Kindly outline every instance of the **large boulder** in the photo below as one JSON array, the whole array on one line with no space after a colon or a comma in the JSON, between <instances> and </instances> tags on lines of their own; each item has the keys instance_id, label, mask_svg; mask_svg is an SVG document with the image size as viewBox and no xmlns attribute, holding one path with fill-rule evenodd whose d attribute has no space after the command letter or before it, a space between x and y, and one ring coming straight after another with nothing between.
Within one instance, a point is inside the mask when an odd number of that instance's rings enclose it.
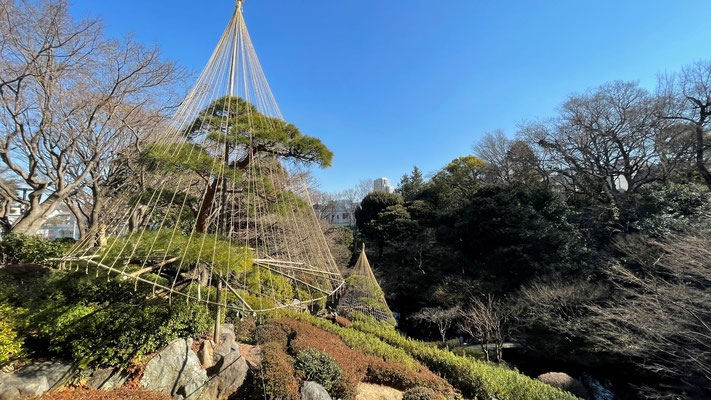
<instances>
[{"instance_id":1,"label":"large boulder","mask_svg":"<svg viewBox=\"0 0 711 400\"><path fill-rule=\"evenodd\" d=\"M207 372L202 369L197 356L191 349L193 339L176 339L149 361L140 382L141 386L149 390L160 392L180 400L199 399L207 380Z\"/></svg>"},{"instance_id":2,"label":"large boulder","mask_svg":"<svg viewBox=\"0 0 711 400\"><path fill-rule=\"evenodd\" d=\"M221 324L219 337L220 336L215 355L223 355L228 353L234 350L238 350L238 346L236 342L236 338L233 324Z\"/></svg>"},{"instance_id":3,"label":"large boulder","mask_svg":"<svg viewBox=\"0 0 711 400\"><path fill-rule=\"evenodd\" d=\"M578 380L565 373L559 372L549 372L538 376L537 379L552 386L566 391L583 398L587 397L588 393L584 385Z\"/></svg>"},{"instance_id":4,"label":"large boulder","mask_svg":"<svg viewBox=\"0 0 711 400\"><path fill-rule=\"evenodd\" d=\"M322 386L317 383L308 381L303 384L301 391L301 400L331 400L331 398L323 386Z\"/></svg>"},{"instance_id":5,"label":"large boulder","mask_svg":"<svg viewBox=\"0 0 711 400\"><path fill-rule=\"evenodd\" d=\"M95 389L112 390L121 386L129 379L129 374L126 372L116 368L102 368L93 372L88 382L88 387L93 390Z\"/></svg>"},{"instance_id":6,"label":"large boulder","mask_svg":"<svg viewBox=\"0 0 711 400\"><path fill-rule=\"evenodd\" d=\"M48 361L43 363L28 365L11 374L0 373L0 400L11 400L22 399L29 396L38 395L42 394L50 390L64 386L74 373L75 369L72 364L60 361Z\"/></svg>"},{"instance_id":7,"label":"large boulder","mask_svg":"<svg viewBox=\"0 0 711 400\"><path fill-rule=\"evenodd\" d=\"M226 399L236 393L243 385L249 371L249 367L244 357L240 356L239 351L233 351L228 354L220 356L213 366L207 370L209 378L201 398L205 400L222 399Z\"/></svg>"},{"instance_id":8,"label":"large boulder","mask_svg":"<svg viewBox=\"0 0 711 400\"><path fill-rule=\"evenodd\" d=\"M234 327L230 324L221 325L220 342L214 352L212 360L212 366L206 369L209 379L204 390L201 398L205 400L222 399L226 399L236 393L241 388L244 383L248 373L249 367L244 357L239 354L239 346L235 341Z\"/></svg>"}]
</instances>

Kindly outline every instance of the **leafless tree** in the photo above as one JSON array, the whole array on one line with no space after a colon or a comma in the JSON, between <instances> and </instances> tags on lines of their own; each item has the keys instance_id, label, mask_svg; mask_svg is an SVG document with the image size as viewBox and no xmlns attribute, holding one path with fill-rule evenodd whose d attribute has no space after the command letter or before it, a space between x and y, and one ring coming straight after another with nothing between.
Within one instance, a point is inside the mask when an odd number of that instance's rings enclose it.
<instances>
[{"instance_id":1,"label":"leafless tree","mask_svg":"<svg viewBox=\"0 0 711 400\"><path fill-rule=\"evenodd\" d=\"M704 234L669 237L664 240L655 240L642 236L629 236L618 241L616 246L625 256L627 262L614 264L609 273L619 295L618 300L605 305L591 306L593 312L594 336L600 346L631 358L654 376L671 378L678 386L671 390L676 393L686 392L690 398L707 398L711 387L711 236Z\"/></svg>"},{"instance_id":2,"label":"leafless tree","mask_svg":"<svg viewBox=\"0 0 711 400\"><path fill-rule=\"evenodd\" d=\"M485 180L495 183L526 183L544 180L546 175L534 151L525 141L507 138L503 131L497 130L486 134L473 147L474 154L479 158L487 163L485 175Z\"/></svg>"},{"instance_id":3,"label":"leafless tree","mask_svg":"<svg viewBox=\"0 0 711 400\"><path fill-rule=\"evenodd\" d=\"M489 167L488 170L491 180L495 182L502 183L509 182L512 169L508 155L511 145L511 140L507 138L502 130L495 131L486 133L473 147L474 155L487 163Z\"/></svg>"},{"instance_id":4,"label":"leafless tree","mask_svg":"<svg viewBox=\"0 0 711 400\"><path fill-rule=\"evenodd\" d=\"M105 184L113 161L128 144L144 112L157 110L176 82L184 75L173 63L163 61L157 49L144 47L130 38L112 40L105 37L101 22L96 19L74 20L70 15L66 0L45 0L37 2L25 0L1 0L0 5L0 130L0 160L30 191L27 201L15 195L13 201L24 204L27 210L11 227L12 232L33 234L56 208L74 195L95 192L94 188Z\"/></svg>"},{"instance_id":5,"label":"leafless tree","mask_svg":"<svg viewBox=\"0 0 711 400\"><path fill-rule=\"evenodd\" d=\"M660 103L656 98L633 82L623 82L615 81L584 94L573 96L564 103L559 116L549 121L529 123L522 127L520 134L529 144L544 149L548 159L544 160L549 171L559 177L558 183L567 187L569 193L582 192L607 208L615 219L619 217L621 201L626 195L635 193L645 184L664 178L680 159L681 155L663 157L669 135L676 132L667 121L659 117Z\"/></svg>"},{"instance_id":6,"label":"leafless tree","mask_svg":"<svg viewBox=\"0 0 711 400\"><path fill-rule=\"evenodd\" d=\"M479 342L488 362L490 359L490 345L494 345L494 360L498 362L502 360L503 345L510 334L513 326L514 316L514 307L505 304L500 300L494 298L493 295L488 295L482 300L478 298L472 298L469 302L469 306L461 310L457 325L461 331Z\"/></svg>"},{"instance_id":7,"label":"leafless tree","mask_svg":"<svg viewBox=\"0 0 711 400\"><path fill-rule=\"evenodd\" d=\"M454 307L446 309L439 307L432 307L430 308L424 308L413 315L415 319L436 325L443 343L446 343L446 335L461 312L458 307Z\"/></svg>"},{"instance_id":8,"label":"leafless tree","mask_svg":"<svg viewBox=\"0 0 711 400\"><path fill-rule=\"evenodd\" d=\"M693 161L699 173L709 188L711 188L711 173L709 169L707 156L708 151L711 147L711 138L708 130L711 125L711 61L705 60L682 67L681 72L676 74L669 74L661 76L659 80L658 91L664 102L663 117L679 123L682 128L681 134L687 133L688 140L684 142L685 146L690 145Z\"/></svg>"}]
</instances>

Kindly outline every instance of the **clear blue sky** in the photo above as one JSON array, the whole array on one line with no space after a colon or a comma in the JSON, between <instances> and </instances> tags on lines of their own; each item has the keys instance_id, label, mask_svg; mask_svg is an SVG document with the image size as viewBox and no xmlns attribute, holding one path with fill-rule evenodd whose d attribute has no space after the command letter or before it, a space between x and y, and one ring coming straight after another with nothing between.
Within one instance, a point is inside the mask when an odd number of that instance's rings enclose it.
<instances>
[{"instance_id":1,"label":"clear blue sky","mask_svg":"<svg viewBox=\"0 0 711 400\"><path fill-rule=\"evenodd\" d=\"M247 0L244 7L247 23L262 64L285 118L300 127L303 132L320 138L336 153L332 168L317 172L323 190L336 191L352 186L361 178L386 176L395 182L415 164L428 173L437 170L453 158L470 153L473 143L484 133L499 128L513 136L518 122L552 115L567 95L616 79L640 81L643 86L653 89L657 72L678 70L681 65L711 56L711 9L706 1L616 0L575 1L384 0L364 1L322 0ZM203 68L233 10L234 0L125 0L117 1L73 0L73 11L78 17L89 13L102 16L112 37L133 33L142 43L158 43L166 56L196 71Z\"/></svg>"}]
</instances>

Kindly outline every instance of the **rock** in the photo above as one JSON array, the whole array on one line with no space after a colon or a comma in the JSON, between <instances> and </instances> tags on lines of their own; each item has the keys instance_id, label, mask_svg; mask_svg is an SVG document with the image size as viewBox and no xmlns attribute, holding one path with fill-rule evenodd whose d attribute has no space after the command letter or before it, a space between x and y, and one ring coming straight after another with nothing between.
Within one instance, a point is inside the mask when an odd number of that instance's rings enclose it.
<instances>
[{"instance_id":1,"label":"rock","mask_svg":"<svg viewBox=\"0 0 711 400\"><path fill-rule=\"evenodd\" d=\"M129 376L127 372L114 368L102 368L93 372L88 382L88 387L91 389L113 390L123 385L127 380Z\"/></svg>"},{"instance_id":2,"label":"rock","mask_svg":"<svg viewBox=\"0 0 711 400\"><path fill-rule=\"evenodd\" d=\"M180 400L189 399L198 399L207 380L207 372L202 369L197 356L191 349L192 339L176 339L149 361L140 382L142 387L150 390L160 392Z\"/></svg>"},{"instance_id":3,"label":"rock","mask_svg":"<svg viewBox=\"0 0 711 400\"><path fill-rule=\"evenodd\" d=\"M201 399L207 400L222 399L226 399L235 394L241 388L245 381L249 370L249 367L244 357L240 356L239 351L235 350L225 355L220 357L213 367L209 368L207 371L209 379L203 392Z\"/></svg>"},{"instance_id":4,"label":"rock","mask_svg":"<svg viewBox=\"0 0 711 400\"><path fill-rule=\"evenodd\" d=\"M588 395L586 388L581 382L565 373L557 372L550 372L538 376L537 379L552 386L569 392L579 397L586 398Z\"/></svg>"},{"instance_id":5,"label":"rock","mask_svg":"<svg viewBox=\"0 0 711 400\"><path fill-rule=\"evenodd\" d=\"M45 362L26 366L11 374L0 373L0 400L12 400L21 399L29 396L42 394L52 389L62 387L72 376L75 370L71 364L60 361L49 361Z\"/></svg>"},{"instance_id":6,"label":"rock","mask_svg":"<svg viewBox=\"0 0 711 400\"><path fill-rule=\"evenodd\" d=\"M216 358L219 355L223 356L231 352L231 351L238 350L234 328L233 324L222 324L220 328L220 339L215 354ZM217 358L215 361L217 362Z\"/></svg>"},{"instance_id":7,"label":"rock","mask_svg":"<svg viewBox=\"0 0 711 400\"><path fill-rule=\"evenodd\" d=\"M214 364L214 341L210 340L203 341L199 350L197 353L198 358L202 366L206 369L212 367Z\"/></svg>"},{"instance_id":8,"label":"rock","mask_svg":"<svg viewBox=\"0 0 711 400\"><path fill-rule=\"evenodd\" d=\"M301 391L301 400L331 400L331 398L325 389L317 383L308 381L303 384Z\"/></svg>"}]
</instances>

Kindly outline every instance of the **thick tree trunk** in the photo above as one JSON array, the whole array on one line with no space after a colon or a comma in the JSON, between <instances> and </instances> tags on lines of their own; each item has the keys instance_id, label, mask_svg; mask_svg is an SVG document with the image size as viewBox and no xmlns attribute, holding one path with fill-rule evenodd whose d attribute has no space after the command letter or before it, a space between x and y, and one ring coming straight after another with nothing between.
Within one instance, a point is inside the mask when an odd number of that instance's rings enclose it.
<instances>
[{"instance_id":1,"label":"thick tree trunk","mask_svg":"<svg viewBox=\"0 0 711 400\"><path fill-rule=\"evenodd\" d=\"M204 198L199 210L196 223L196 230L200 233L205 233L207 229L207 219L211 211L217 189L217 180L215 179L208 187Z\"/></svg>"},{"instance_id":2,"label":"thick tree trunk","mask_svg":"<svg viewBox=\"0 0 711 400\"><path fill-rule=\"evenodd\" d=\"M31 205L26 213L17 220L11 229L11 233L16 233L28 235L35 235L42 225L64 200L66 196L62 196L55 193L51 195L44 201L40 203L39 200L39 196L35 196L33 192L31 196Z\"/></svg>"}]
</instances>

